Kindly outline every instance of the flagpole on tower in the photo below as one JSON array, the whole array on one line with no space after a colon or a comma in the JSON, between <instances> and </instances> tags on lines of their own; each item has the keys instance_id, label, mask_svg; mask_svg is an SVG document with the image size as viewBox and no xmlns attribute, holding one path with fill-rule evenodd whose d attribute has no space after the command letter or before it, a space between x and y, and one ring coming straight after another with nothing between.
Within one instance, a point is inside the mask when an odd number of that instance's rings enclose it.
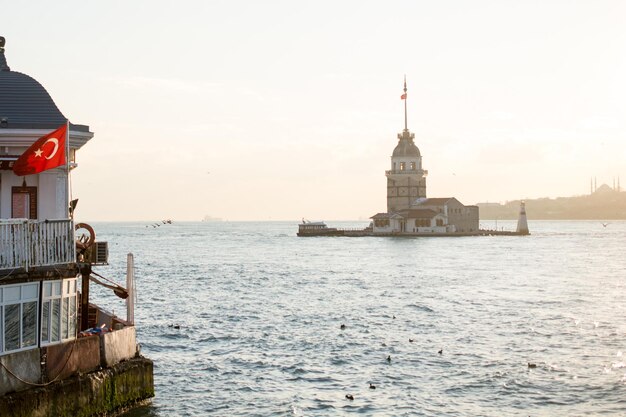
<instances>
[{"instance_id":1,"label":"flagpole on tower","mask_svg":"<svg viewBox=\"0 0 626 417\"><path fill-rule=\"evenodd\" d=\"M404 90L404 94L405 100L404 98L405 116L405 131L408 130L407 115L407 92L406 75L404 75L404 87L403 92Z\"/></svg>"}]
</instances>

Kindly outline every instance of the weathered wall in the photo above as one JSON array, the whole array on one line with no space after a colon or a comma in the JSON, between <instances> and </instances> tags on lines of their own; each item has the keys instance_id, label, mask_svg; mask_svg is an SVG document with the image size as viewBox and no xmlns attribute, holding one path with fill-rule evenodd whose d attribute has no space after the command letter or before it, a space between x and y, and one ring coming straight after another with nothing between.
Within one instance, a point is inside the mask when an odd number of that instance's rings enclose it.
<instances>
[{"instance_id":1,"label":"weathered wall","mask_svg":"<svg viewBox=\"0 0 626 417\"><path fill-rule=\"evenodd\" d=\"M3 366L0 366L0 396L6 393L25 389L30 387L30 385L24 384L8 373L4 366L12 372L22 379L29 382L36 383L41 383L40 351L39 348L30 350L6 355L0 357ZM0 416L5 416L1 411Z\"/></svg>"},{"instance_id":2,"label":"weathered wall","mask_svg":"<svg viewBox=\"0 0 626 417\"><path fill-rule=\"evenodd\" d=\"M43 417L47 416L64 417L85 417L99 415L130 406L138 402L154 396L153 379L153 362L147 359L139 357L126 361L107 369L86 374L82 374L60 381L51 384L45 387L35 388L7 395L0 397L0 417Z\"/></svg>"},{"instance_id":3,"label":"weathered wall","mask_svg":"<svg viewBox=\"0 0 626 417\"><path fill-rule=\"evenodd\" d=\"M62 379L79 372L84 373L90 372L97 369L101 365L100 346L100 338L96 336L79 338L74 341L42 348L46 355L46 367L45 376L47 381L51 381L55 378Z\"/></svg>"},{"instance_id":4,"label":"weathered wall","mask_svg":"<svg viewBox=\"0 0 626 417\"><path fill-rule=\"evenodd\" d=\"M101 358L103 367L108 367L127 359L133 358L136 353L136 338L135 327L126 327L126 328L108 333L103 334L101 337Z\"/></svg>"}]
</instances>

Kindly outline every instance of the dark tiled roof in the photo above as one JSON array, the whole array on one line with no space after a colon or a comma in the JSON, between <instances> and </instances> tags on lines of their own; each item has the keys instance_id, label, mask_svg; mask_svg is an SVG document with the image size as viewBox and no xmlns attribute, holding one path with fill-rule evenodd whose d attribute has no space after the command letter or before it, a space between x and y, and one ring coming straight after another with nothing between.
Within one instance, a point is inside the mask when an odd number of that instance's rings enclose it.
<instances>
[{"instance_id":1,"label":"dark tiled roof","mask_svg":"<svg viewBox=\"0 0 626 417\"><path fill-rule=\"evenodd\" d=\"M41 129L56 128L65 123L66 119L43 86L33 78L23 73L12 71L8 67L4 52L0 50L0 119L6 119L7 123L6 127L12 129ZM72 125L71 130L89 132L88 126L78 125Z\"/></svg>"},{"instance_id":2,"label":"dark tiled roof","mask_svg":"<svg viewBox=\"0 0 626 417\"><path fill-rule=\"evenodd\" d=\"M375 215L370 217L370 219L383 219L390 218L391 216L391 214L389 213L378 213Z\"/></svg>"},{"instance_id":3,"label":"dark tiled roof","mask_svg":"<svg viewBox=\"0 0 626 417\"><path fill-rule=\"evenodd\" d=\"M411 209L407 210L402 210L397 213L406 219L409 218L423 218L430 219L434 217L439 213L429 209Z\"/></svg>"},{"instance_id":4,"label":"dark tiled roof","mask_svg":"<svg viewBox=\"0 0 626 417\"><path fill-rule=\"evenodd\" d=\"M453 199L453 197L449 197L451 198L428 198L425 200L419 203L419 205L443 205Z\"/></svg>"}]
</instances>

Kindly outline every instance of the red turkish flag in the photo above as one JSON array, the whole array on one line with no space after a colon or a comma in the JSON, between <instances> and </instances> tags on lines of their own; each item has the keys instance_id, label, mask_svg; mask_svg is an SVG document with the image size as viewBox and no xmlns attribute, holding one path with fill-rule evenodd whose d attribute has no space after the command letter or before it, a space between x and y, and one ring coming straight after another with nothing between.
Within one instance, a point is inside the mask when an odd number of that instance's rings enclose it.
<instances>
[{"instance_id":1,"label":"red turkish flag","mask_svg":"<svg viewBox=\"0 0 626 417\"><path fill-rule=\"evenodd\" d=\"M17 160L13 166L13 171L17 176L31 175L66 164L66 158L65 151L67 131L67 126L65 124L56 130L40 138L29 147Z\"/></svg>"},{"instance_id":2,"label":"red turkish flag","mask_svg":"<svg viewBox=\"0 0 626 417\"><path fill-rule=\"evenodd\" d=\"M403 100L407 98L407 94L405 93L401 95L401 100Z\"/></svg>"}]
</instances>

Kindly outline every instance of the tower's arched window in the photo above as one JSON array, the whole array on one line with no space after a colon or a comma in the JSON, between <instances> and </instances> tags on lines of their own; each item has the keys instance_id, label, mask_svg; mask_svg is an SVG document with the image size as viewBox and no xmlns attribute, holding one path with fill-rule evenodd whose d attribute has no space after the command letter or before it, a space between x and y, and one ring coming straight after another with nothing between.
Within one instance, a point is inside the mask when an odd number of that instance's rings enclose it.
<instances>
[{"instance_id":1,"label":"tower's arched window","mask_svg":"<svg viewBox=\"0 0 626 417\"><path fill-rule=\"evenodd\" d=\"M410 162L410 170L415 170L416 168L416 163L414 162Z\"/></svg>"},{"instance_id":2,"label":"tower's arched window","mask_svg":"<svg viewBox=\"0 0 626 417\"><path fill-rule=\"evenodd\" d=\"M404 171L405 169L405 162L400 162L400 171Z\"/></svg>"}]
</instances>

